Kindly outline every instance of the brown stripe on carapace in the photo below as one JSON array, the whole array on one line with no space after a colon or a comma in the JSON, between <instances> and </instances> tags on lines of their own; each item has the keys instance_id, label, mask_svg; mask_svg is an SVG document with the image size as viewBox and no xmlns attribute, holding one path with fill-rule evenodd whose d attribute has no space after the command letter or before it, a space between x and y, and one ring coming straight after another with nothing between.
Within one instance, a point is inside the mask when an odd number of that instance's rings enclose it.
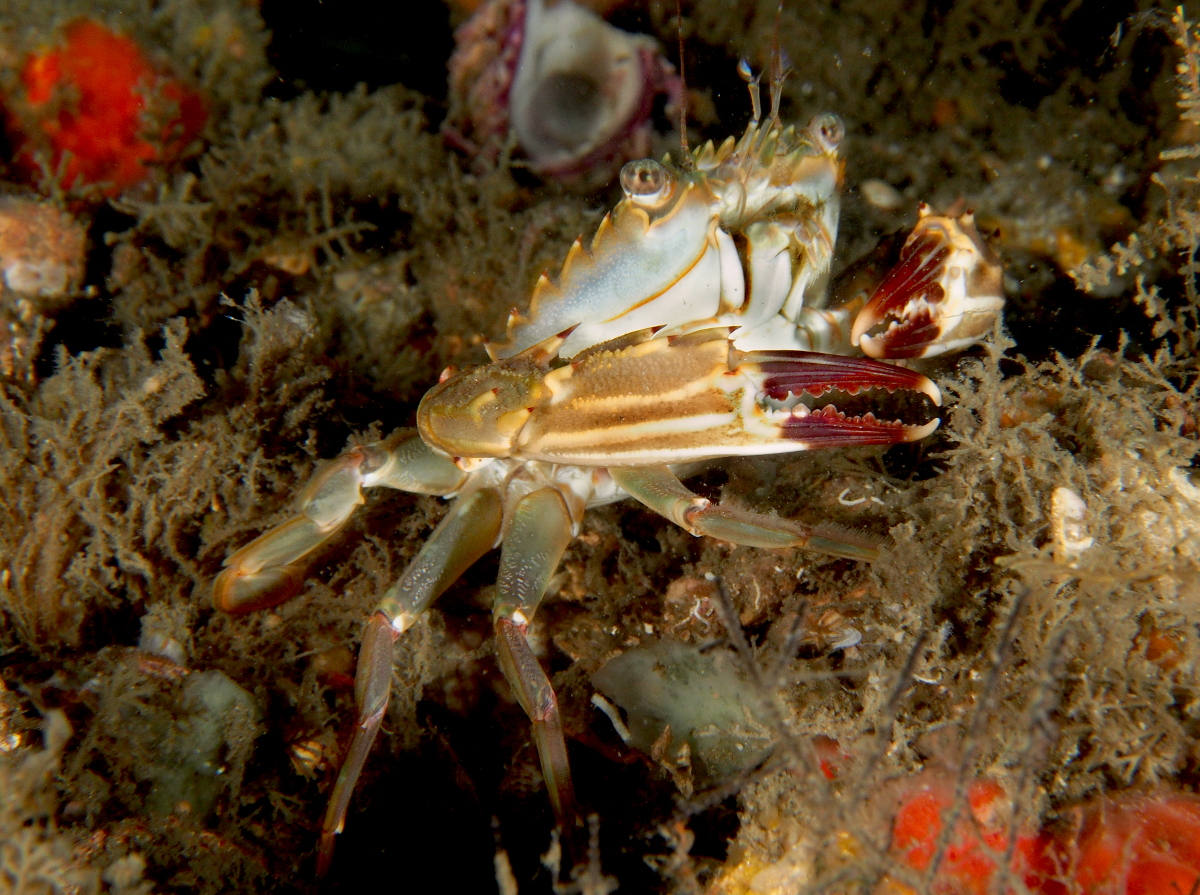
<instances>
[{"instance_id":1,"label":"brown stripe on carapace","mask_svg":"<svg viewBox=\"0 0 1200 895\"><path fill-rule=\"evenodd\" d=\"M715 339L698 344L681 343L673 344L668 338L655 338L611 350L598 345L595 352L582 355L573 363L572 394L590 397L622 397L645 398L691 388L706 380L715 370L727 368L729 347L727 340Z\"/></svg>"},{"instance_id":2,"label":"brown stripe on carapace","mask_svg":"<svg viewBox=\"0 0 1200 895\"><path fill-rule=\"evenodd\" d=\"M667 427L656 430L658 424L700 419L709 416L731 415L735 408L728 395L710 390L687 396L668 398L651 395L630 397L625 406L613 401L591 402L585 398L542 408L529 420L522 432L522 448L531 452L600 455L617 446L623 451L636 444L668 444L675 438L695 442L704 428L673 432Z\"/></svg>"},{"instance_id":3,"label":"brown stripe on carapace","mask_svg":"<svg viewBox=\"0 0 1200 895\"><path fill-rule=\"evenodd\" d=\"M660 422L713 414L729 413L732 408L730 397L712 390L689 395L629 395L624 404L618 400L606 401L593 401L583 397L556 405L540 408L535 416L539 429L546 432L577 432L583 430L616 430L629 425Z\"/></svg>"}]
</instances>

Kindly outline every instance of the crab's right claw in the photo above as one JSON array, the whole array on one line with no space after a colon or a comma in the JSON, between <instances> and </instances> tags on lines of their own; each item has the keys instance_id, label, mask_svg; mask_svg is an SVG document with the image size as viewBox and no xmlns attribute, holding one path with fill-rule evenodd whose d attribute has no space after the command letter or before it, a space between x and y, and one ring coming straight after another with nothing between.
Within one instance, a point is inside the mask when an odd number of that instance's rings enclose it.
<instances>
[{"instance_id":1,"label":"crab's right claw","mask_svg":"<svg viewBox=\"0 0 1200 895\"><path fill-rule=\"evenodd\" d=\"M935 214L927 205L922 204L918 223L905 242L898 262L885 276L855 320L851 334L851 342L870 357L899 359L932 357L966 348L988 336L1004 305L1001 266L980 237L971 212L956 216Z\"/></svg>"}]
</instances>

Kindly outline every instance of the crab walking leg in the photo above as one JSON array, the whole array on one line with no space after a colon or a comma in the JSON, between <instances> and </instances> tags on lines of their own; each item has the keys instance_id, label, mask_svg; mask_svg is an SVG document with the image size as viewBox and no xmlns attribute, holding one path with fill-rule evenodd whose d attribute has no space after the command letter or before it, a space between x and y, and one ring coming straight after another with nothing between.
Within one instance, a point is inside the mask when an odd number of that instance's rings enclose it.
<instances>
[{"instance_id":1,"label":"crab walking leg","mask_svg":"<svg viewBox=\"0 0 1200 895\"><path fill-rule=\"evenodd\" d=\"M495 546L501 527L502 502L494 490L481 490L457 500L400 578L384 596L367 625L360 650L355 683L357 725L332 792L323 823L317 870L322 877L329 867L336 835L342 830L351 795L385 715L390 696L393 665L393 648L400 634L409 629L432 602L471 565Z\"/></svg>"},{"instance_id":2,"label":"crab walking leg","mask_svg":"<svg viewBox=\"0 0 1200 895\"><path fill-rule=\"evenodd\" d=\"M461 485L466 475L449 460L428 450L414 430L399 430L384 440L350 449L320 469L300 494L297 515L254 540L224 560L225 569L216 578L213 589L214 608L225 612L239 614L277 605L297 594L303 582L303 570L297 562L336 534L363 501L362 488L384 486L417 493L449 495Z\"/></svg>"},{"instance_id":3,"label":"crab walking leg","mask_svg":"<svg viewBox=\"0 0 1200 895\"><path fill-rule=\"evenodd\" d=\"M801 547L836 556L871 562L879 555L873 539L835 526L810 527L799 523L715 504L687 489L666 465L631 468L610 468L609 472L615 482L636 500L697 536L705 535L740 545L766 548Z\"/></svg>"},{"instance_id":4,"label":"crab walking leg","mask_svg":"<svg viewBox=\"0 0 1200 895\"><path fill-rule=\"evenodd\" d=\"M573 789L558 703L549 679L534 654L527 639L528 626L573 534L573 521L563 499L556 490L547 488L532 492L521 499L516 506L502 550L497 595L493 610L499 664L531 722L547 788L558 824L568 830L575 816Z\"/></svg>"}]
</instances>

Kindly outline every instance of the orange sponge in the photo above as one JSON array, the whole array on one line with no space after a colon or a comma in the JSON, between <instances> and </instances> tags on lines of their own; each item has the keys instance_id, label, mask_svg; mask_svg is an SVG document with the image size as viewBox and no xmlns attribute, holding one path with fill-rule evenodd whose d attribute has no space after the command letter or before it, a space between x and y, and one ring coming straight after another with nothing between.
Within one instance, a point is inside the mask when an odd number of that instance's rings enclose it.
<instances>
[{"instance_id":1,"label":"orange sponge","mask_svg":"<svg viewBox=\"0 0 1200 895\"><path fill-rule=\"evenodd\" d=\"M900 792L900 804L892 824L892 851L901 863L929 883L929 891L941 895L978 895L1023 890L1038 895L1189 895L1200 891L1200 797L1167 789L1100 796L1067 811L1058 822L1039 831L1011 830L1012 803L1000 784L983 778L969 783L953 834L946 837L937 866L933 866L954 799L954 781L931 772L917 776ZM915 891L891 877L882 889L890 895Z\"/></svg>"},{"instance_id":2,"label":"orange sponge","mask_svg":"<svg viewBox=\"0 0 1200 895\"><path fill-rule=\"evenodd\" d=\"M1098 797L1069 812L1066 823L1055 829L1044 856L1045 874L1033 881L1035 891L1049 895L1183 895L1200 891L1200 797L1166 790Z\"/></svg>"},{"instance_id":3,"label":"orange sponge","mask_svg":"<svg viewBox=\"0 0 1200 895\"><path fill-rule=\"evenodd\" d=\"M1003 862L1011 847L1012 875L1019 879L1028 875L1038 861L1043 842L1037 834L1018 832L1010 846L1012 805L1003 788L996 781L981 779L970 783L953 832L946 840L931 881L930 891L947 895L985 895L993 890ZM921 874L928 874L938 851L945 821L954 803L954 782L934 775L921 775L901 797L901 805L893 821L892 847L902 863ZM906 891L907 887L892 882L893 891Z\"/></svg>"},{"instance_id":4,"label":"orange sponge","mask_svg":"<svg viewBox=\"0 0 1200 895\"><path fill-rule=\"evenodd\" d=\"M150 166L170 162L198 135L208 117L203 96L151 62L136 42L88 19L78 19L63 27L61 45L29 54L20 70L20 87L24 94L6 99L7 129L15 151L14 167L30 179L60 174L66 187L97 185L105 195L114 196L146 179Z\"/></svg>"}]
</instances>

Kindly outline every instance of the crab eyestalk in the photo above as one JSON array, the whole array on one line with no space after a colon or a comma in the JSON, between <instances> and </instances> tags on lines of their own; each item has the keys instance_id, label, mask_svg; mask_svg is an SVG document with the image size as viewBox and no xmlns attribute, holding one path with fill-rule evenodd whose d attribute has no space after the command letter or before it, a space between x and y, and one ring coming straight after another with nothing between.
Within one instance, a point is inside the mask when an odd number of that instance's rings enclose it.
<instances>
[{"instance_id":1,"label":"crab eyestalk","mask_svg":"<svg viewBox=\"0 0 1200 895\"><path fill-rule=\"evenodd\" d=\"M921 204L919 221L905 242L899 261L885 276L855 320L850 341L870 357L899 359L932 357L964 349L984 339L990 333L1004 305L1001 267L980 236L970 211L957 217L935 214L928 205Z\"/></svg>"}]
</instances>

